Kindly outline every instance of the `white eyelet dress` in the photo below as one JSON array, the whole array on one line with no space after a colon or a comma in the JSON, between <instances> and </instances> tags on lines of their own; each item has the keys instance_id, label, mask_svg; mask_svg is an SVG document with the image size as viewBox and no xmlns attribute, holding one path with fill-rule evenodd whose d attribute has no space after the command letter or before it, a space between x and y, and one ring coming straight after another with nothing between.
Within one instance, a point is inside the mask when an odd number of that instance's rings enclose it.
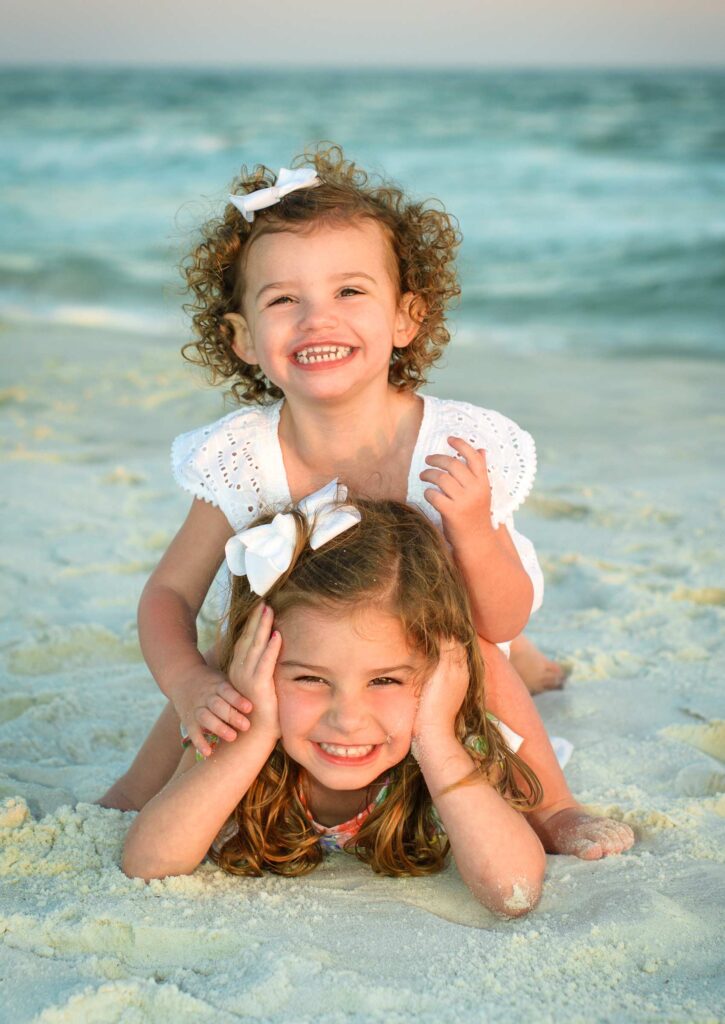
<instances>
[{"instance_id":1,"label":"white eyelet dress","mask_svg":"<svg viewBox=\"0 0 725 1024\"><path fill-rule=\"evenodd\" d=\"M278 429L282 400L269 405L240 407L211 424L177 436L172 445L172 470L177 483L192 495L219 507L235 531L243 529L262 512L291 504L291 498L278 437ZM422 495L428 486L418 475L426 468L425 457L431 454L455 454L447 442L449 435L461 438L477 449L485 449L492 492L492 520L494 527L505 524L534 587L532 613L540 607L543 597L543 575L532 543L514 529L513 513L522 505L531 490L536 472L536 450L532 436L500 413L460 401L441 399L425 395L423 416L409 470L407 501L418 506L437 527L441 527L440 516Z\"/></svg>"}]
</instances>

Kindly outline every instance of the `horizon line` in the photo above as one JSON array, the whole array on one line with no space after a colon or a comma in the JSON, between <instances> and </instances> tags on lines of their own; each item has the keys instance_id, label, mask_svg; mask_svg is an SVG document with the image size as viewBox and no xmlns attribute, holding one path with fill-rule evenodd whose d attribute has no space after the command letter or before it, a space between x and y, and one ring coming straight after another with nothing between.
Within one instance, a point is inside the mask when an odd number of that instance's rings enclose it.
<instances>
[{"instance_id":1,"label":"horizon line","mask_svg":"<svg viewBox=\"0 0 725 1024\"><path fill-rule=\"evenodd\" d=\"M208 73L223 73L231 71L254 73L274 73L280 71L293 71L321 73L331 72L342 73L388 70L393 72L450 73L473 73L506 71L521 72L607 72L611 73L649 71L662 73L684 71L725 72L725 64L683 62L627 64L588 63L497 63L493 62L478 64L396 64L384 61L342 65L313 63L240 64L220 61L209 63L185 61L139 62L120 60L105 61L79 60L52 60L4 61L0 57L0 72L34 70L105 71L168 71L181 70Z\"/></svg>"}]
</instances>

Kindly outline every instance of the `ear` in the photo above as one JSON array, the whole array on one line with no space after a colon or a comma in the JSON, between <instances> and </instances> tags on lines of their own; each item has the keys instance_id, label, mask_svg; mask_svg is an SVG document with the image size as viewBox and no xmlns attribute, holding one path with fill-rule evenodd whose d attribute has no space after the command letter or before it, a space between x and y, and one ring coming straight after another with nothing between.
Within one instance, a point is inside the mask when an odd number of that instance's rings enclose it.
<instances>
[{"instance_id":1,"label":"ear","mask_svg":"<svg viewBox=\"0 0 725 1024\"><path fill-rule=\"evenodd\" d=\"M245 318L240 313L229 313L224 316L224 320L232 327L233 334L232 349L237 356L245 363L253 365L258 363L251 335Z\"/></svg>"},{"instance_id":2,"label":"ear","mask_svg":"<svg viewBox=\"0 0 725 1024\"><path fill-rule=\"evenodd\" d=\"M412 316L412 307L416 297L414 293L409 292L402 295L399 302L393 344L397 348L403 348L408 346L415 337L420 327L419 322Z\"/></svg>"}]
</instances>

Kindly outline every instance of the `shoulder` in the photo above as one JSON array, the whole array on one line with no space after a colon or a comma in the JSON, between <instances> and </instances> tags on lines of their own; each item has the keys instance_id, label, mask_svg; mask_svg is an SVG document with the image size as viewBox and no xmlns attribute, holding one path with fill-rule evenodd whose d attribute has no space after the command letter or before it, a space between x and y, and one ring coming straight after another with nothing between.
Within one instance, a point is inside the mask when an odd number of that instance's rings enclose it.
<instances>
[{"instance_id":1,"label":"shoulder","mask_svg":"<svg viewBox=\"0 0 725 1024\"><path fill-rule=\"evenodd\" d=\"M260 456L276 434L279 404L268 406L246 406L232 411L214 422L183 433L174 439L171 449L171 466L174 477L180 486L195 497L220 507L233 527L238 529L259 513L261 506L261 488L258 481Z\"/></svg>"},{"instance_id":2,"label":"shoulder","mask_svg":"<svg viewBox=\"0 0 725 1024\"><path fill-rule=\"evenodd\" d=\"M447 436L461 437L473 447L485 449L491 481L494 517L500 523L523 504L532 489L537 469L536 447L533 437L513 420L498 412L463 401L438 399L428 396L425 401L430 403L433 422L430 438L448 453Z\"/></svg>"}]
</instances>

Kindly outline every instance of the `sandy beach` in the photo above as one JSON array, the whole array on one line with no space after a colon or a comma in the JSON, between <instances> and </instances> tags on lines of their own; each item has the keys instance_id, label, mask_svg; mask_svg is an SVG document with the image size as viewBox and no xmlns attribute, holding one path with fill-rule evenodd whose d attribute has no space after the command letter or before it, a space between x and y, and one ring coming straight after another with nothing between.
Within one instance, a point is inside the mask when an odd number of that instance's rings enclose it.
<instances>
[{"instance_id":1,"label":"sandy beach","mask_svg":"<svg viewBox=\"0 0 725 1024\"><path fill-rule=\"evenodd\" d=\"M0 720L0 970L4 982L0 1020L14 1022L205 1021L334 1022L549 1021L713 1022L725 1019L721 927L725 877L725 728L722 692L725 589L723 456L725 367L715 360L487 354L458 338L430 390L503 410L538 439L540 477L518 525L537 545L548 581L544 607L531 622L531 638L574 666L567 689L538 699L548 729L576 745L567 773L574 791L589 806L621 817L635 827L639 843L630 853L595 863L550 856L543 901L529 918L502 922L477 905L452 868L428 879L381 879L352 858L337 855L304 879L236 879L205 863L193 876L144 884L124 877L118 859L130 817L92 803L125 768L163 702L137 649L135 607L141 587L184 514L188 501L171 480L167 447L174 434L220 415L222 398L183 364L169 339L31 328L4 333L1 401L3 492Z\"/></svg>"}]
</instances>

